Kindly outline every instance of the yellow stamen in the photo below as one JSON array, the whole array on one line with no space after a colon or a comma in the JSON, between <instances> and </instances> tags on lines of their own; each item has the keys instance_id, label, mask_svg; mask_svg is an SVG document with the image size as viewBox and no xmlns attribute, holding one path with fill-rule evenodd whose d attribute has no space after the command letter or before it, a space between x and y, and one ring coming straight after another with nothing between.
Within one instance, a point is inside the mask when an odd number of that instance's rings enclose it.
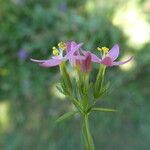
<instances>
[{"instance_id":1,"label":"yellow stamen","mask_svg":"<svg viewBox=\"0 0 150 150\"><path fill-rule=\"evenodd\" d=\"M99 51L101 51L103 50L99 47L97 47L98 52Z\"/></svg>"},{"instance_id":2,"label":"yellow stamen","mask_svg":"<svg viewBox=\"0 0 150 150\"><path fill-rule=\"evenodd\" d=\"M108 53L109 49L109 48L106 47L102 47L103 52Z\"/></svg>"},{"instance_id":3,"label":"yellow stamen","mask_svg":"<svg viewBox=\"0 0 150 150\"><path fill-rule=\"evenodd\" d=\"M98 52L99 51L103 51L104 53L108 53L109 49L110 48L105 47L99 48L101 47L97 47Z\"/></svg>"},{"instance_id":4,"label":"yellow stamen","mask_svg":"<svg viewBox=\"0 0 150 150\"><path fill-rule=\"evenodd\" d=\"M59 50L55 47L52 48L53 52L53 55L57 56L59 54Z\"/></svg>"},{"instance_id":5,"label":"yellow stamen","mask_svg":"<svg viewBox=\"0 0 150 150\"><path fill-rule=\"evenodd\" d=\"M62 49L63 50L67 49L66 48L66 44L62 42L60 42L59 44L58 42L58 47Z\"/></svg>"}]
</instances>

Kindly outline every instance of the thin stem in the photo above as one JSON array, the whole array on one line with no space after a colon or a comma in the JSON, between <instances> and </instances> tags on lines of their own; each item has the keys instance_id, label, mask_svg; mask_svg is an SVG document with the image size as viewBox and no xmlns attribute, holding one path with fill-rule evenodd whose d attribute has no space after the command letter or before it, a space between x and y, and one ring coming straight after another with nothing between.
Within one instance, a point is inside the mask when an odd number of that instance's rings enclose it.
<instances>
[{"instance_id":1,"label":"thin stem","mask_svg":"<svg viewBox=\"0 0 150 150\"><path fill-rule=\"evenodd\" d=\"M101 88L102 88L104 80L105 70L106 70L106 66L103 66L102 69L102 75Z\"/></svg>"},{"instance_id":2,"label":"thin stem","mask_svg":"<svg viewBox=\"0 0 150 150\"><path fill-rule=\"evenodd\" d=\"M84 92L82 96L83 104L84 109L86 110L88 107L89 103L88 99L88 95L89 81L89 75L85 73L84 75L83 73L84 78L83 82L84 81L83 85L85 86L83 86Z\"/></svg>"},{"instance_id":3,"label":"thin stem","mask_svg":"<svg viewBox=\"0 0 150 150\"><path fill-rule=\"evenodd\" d=\"M84 108L86 110L88 106L88 96L87 96L89 85L89 74L86 73L79 70L79 68L77 68L76 72L77 70L77 78L78 90L80 99L82 99L81 103L82 102L83 109Z\"/></svg>"},{"instance_id":4,"label":"thin stem","mask_svg":"<svg viewBox=\"0 0 150 150\"><path fill-rule=\"evenodd\" d=\"M104 79L105 69L106 71L106 67L107 66L101 65L97 76L96 83L98 83L100 84L100 89L102 87ZM99 82L100 82L101 83L99 83Z\"/></svg>"},{"instance_id":5,"label":"thin stem","mask_svg":"<svg viewBox=\"0 0 150 150\"><path fill-rule=\"evenodd\" d=\"M89 127L88 114L85 114L83 117L83 131L85 146L85 150L95 150L93 141L90 131Z\"/></svg>"},{"instance_id":6,"label":"thin stem","mask_svg":"<svg viewBox=\"0 0 150 150\"><path fill-rule=\"evenodd\" d=\"M106 66L104 65L100 65L99 71L97 75L94 87L94 97L97 98L98 98L99 94L103 87L104 77L105 72L106 68Z\"/></svg>"}]
</instances>

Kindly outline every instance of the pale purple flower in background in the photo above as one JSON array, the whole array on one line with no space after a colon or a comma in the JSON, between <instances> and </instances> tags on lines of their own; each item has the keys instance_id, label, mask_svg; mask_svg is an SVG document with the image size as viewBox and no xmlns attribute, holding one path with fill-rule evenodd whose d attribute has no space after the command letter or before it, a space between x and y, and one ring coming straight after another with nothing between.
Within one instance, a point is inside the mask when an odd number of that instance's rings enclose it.
<instances>
[{"instance_id":1,"label":"pale purple flower in background","mask_svg":"<svg viewBox=\"0 0 150 150\"><path fill-rule=\"evenodd\" d=\"M31 59L31 61L39 63L40 66L47 67L51 67L59 65L61 62L69 60L71 63L76 59L81 59L85 58L82 56L78 56L74 55L75 52L79 50L82 45L82 43L78 44L77 44L74 42L67 42L66 45L66 55L63 56L63 54L64 50L61 48L57 49L55 49L59 51L59 54L56 56L51 56L53 57L47 60L41 60Z\"/></svg>"},{"instance_id":2,"label":"pale purple flower in background","mask_svg":"<svg viewBox=\"0 0 150 150\"><path fill-rule=\"evenodd\" d=\"M68 8L67 5L67 3L66 2L62 2L61 4L60 2L59 8L58 6L59 11L64 12L66 12Z\"/></svg>"},{"instance_id":3,"label":"pale purple flower in background","mask_svg":"<svg viewBox=\"0 0 150 150\"><path fill-rule=\"evenodd\" d=\"M119 53L119 45L117 44L113 46L108 53L103 55L102 58L100 58L94 54L90 52L92 57L92 62L100 63L107 66L112 67L110 66L115 66L122 65L132 60L134 58L132 57L131 57L124 61L116 61L117 57L118 59ZM82 51L85 56L86 51Z\"/></svg>"},{"instance_id":4,"label":"pale purple flower in background","mask_svg":"<svg viewBox=\"0 0 150 150\"><path fill-rule=\"evenodd\" d=\"M17 55L19 59L24 61L25 60L28 58L29 54L30 53L26 51L28 50L22 49L20 49L18 53L17 54Z\"/></svg>"},{"instance_id":5,"label":"pale purple flower in background","mask_svg":"<svg viewBox=\"0 0 150 150\"><path fill-rule=\"evenodd\" d=\"M26 4L26 0L13 0L14 3L22 6Z\"/></svg>"}]
</instances>

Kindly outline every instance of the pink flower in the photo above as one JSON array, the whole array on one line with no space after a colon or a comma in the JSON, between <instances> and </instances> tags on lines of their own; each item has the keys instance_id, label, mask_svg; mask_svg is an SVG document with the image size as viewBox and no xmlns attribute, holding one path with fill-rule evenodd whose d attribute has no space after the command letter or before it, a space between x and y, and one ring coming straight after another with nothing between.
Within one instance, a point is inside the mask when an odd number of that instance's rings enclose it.
<instances>
[{"instance_id":1,"label":"pink flower","mask_svg":"<svg viewBox=\"0 0 150 150\"><path fill-rule=\"evenodd\" d=\"M40 66L47 67L51 67L59 65L61 62L69 60L71 62L77 59L83 59L83 56L77 56L73 54L78 51L78 50L82 45L82 43L78 44L72 41L73 42L62 43L61 41L58 45L59 48L58 49L55 47L53 47L53 54L56 56L51 56L53 57L47 60L41 60L31 59L31 61L39 63ZM64 56L63 52L64 54L64 50L66 50L66 54Z\"/></svg>"},{"instance_id":2,"label":"pink flower","mask_svg":"<svg viewBox=\"0 0 150 150\"><path fill-rule=\"evenodd\" d=\"M91 53L92 61L93 62L100 63L104 65L108 66L112 67L110 66L115 66L122 65L132 60L133 57L131 57L124 61L114 61L118 58L119 54L119 45L117 44L113 46L110 50L109 52L108 49L109 48L104 47L101 49L102 48L98 48L98 50L102 50L103 52L102 58L100 58L94 54L90 52ZM86 51L82 51L85 56Z\"/></svg>"}]
</instances>

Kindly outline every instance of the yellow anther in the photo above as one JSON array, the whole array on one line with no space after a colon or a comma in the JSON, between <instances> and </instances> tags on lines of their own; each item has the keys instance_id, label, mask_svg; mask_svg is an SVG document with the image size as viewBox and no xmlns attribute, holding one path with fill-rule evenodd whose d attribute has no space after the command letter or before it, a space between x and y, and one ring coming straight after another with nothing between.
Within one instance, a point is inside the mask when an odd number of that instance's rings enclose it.
<instances>
[{"instance_id":1,"label":"yellow anther","mask_svg":"<svg viewBox=\"0 0 150 150\"><path fill-rule=\"evenodd\" d=\"M54 54L55 56L59 54L59 50L55 47L52 48L53 52L53 56Z\"/></svg>"},{"instance_id":2,"label":"yellow anther","mask_svg":"<svg viewBox=\"0 0 150 150\"><path fill-rule=\"evenodd\" d=\"M66 48L66 44L62 42L60 42L59 44L58 42L58 47L62 49L63 50L67 49Z\"/></svg>"},{"instance_id":3,"label":"yellow anther","mask_svg":"<svg viewBox=\"0 0 150 150\"><path fill-rule=\"evenodd\" d=\"M98 47L97 48L98 51L102 51L102 48Z\"/></svg>"},{"instance_id":4,"label":"yellow anther","mask_svg":"<svg viewBox=\"0 0 150 150\"><path fill-rule=\"evenodd\" d=\"M109 49L110 48L105 47L100 48L104 51L102 52L108 53Z\"/></svg>"},{"instance_id":5,"label":"yellow anther","mask_svg":"<svg viewBox=\"0 0 150 150\"><path fill-rule=\"evenodd\" d=\"M109 49L110 48L105 47L99 48L101 47L97 47L98 52L99 51L103 51L104 53L108 53Z\"/></svg>"}]
</instances>

